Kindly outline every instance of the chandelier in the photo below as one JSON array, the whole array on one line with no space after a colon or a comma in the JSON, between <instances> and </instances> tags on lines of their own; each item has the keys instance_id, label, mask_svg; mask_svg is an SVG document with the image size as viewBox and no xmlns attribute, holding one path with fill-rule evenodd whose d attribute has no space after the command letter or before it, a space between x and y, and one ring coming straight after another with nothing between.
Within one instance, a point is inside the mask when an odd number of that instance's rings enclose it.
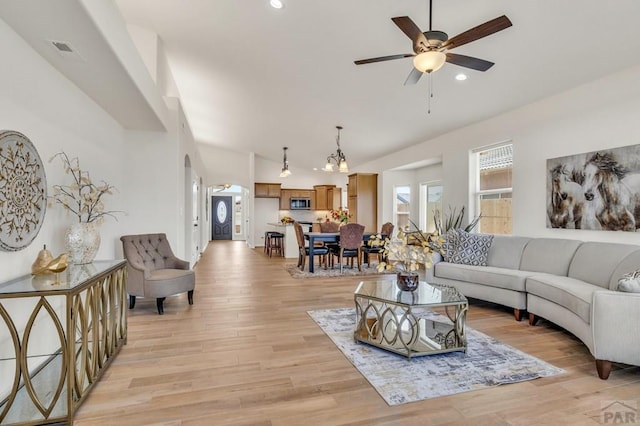
<instances>
[{"instance_id":1,"label":"chandelier","mask_svg":"<svg viewBox=\"0 0 640 426\"><path fill-rule=\"evenodd\" d=\"M335 126L338 131L336 137L337 149L336 153L332 154L327 157L327 162L322 170L328 172L334 172L332 161L334 161L338 167L338 171L341 173L348 173L349 171L347 163L346 158L340 147L340 132L343 127L341 126Z\"/></svg>"},{"instance_id":2,"label":"chandelier","mask_svg":"<svg viewBox=\"0 0 640 426\"><path fill-rule=\"evenodd\" d=\"M290 172L287 157L287 151L288 147L283 147L284 154L283 163L283 167L281 172L280 175L281 178L285 178L291 175L291 170Z\"/></svg>"}]
</instances>

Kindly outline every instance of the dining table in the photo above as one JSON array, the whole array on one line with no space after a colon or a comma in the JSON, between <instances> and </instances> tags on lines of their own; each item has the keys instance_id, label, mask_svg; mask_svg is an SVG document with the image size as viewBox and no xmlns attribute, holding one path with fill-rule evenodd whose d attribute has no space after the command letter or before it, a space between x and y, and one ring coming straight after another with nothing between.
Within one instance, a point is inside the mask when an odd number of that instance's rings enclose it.
<instances>
[{"instance_id":1,"label":"dining table","mask_svg":"<svg viewBox=\"0 0 640 426\"><path fill-rule=\"evenodd\" d=\"M305 232L304 237L309 243L309 272L314 274L314 252L315 242L334 243L339 244L340 238L340 232ZM377 232L363 232L363 241L365 245L372 235L377 235ZM382 235L382 240L387 236Z\"/></svg>"}]
</instances>

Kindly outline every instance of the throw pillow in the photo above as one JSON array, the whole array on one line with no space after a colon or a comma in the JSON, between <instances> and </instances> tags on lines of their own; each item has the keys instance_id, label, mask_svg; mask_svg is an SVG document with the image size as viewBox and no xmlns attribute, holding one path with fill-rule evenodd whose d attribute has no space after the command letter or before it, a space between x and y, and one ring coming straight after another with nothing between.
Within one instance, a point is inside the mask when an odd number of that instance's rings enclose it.
<instances>
[{"instance_id":1,"label":"throw pillow","mask_svg":"<svg viewBox=\"0 0 640 426\"><path fill-rule=\"evenodd\" d=\"M488 253L492 243L493 235L468 233L459 229L457 233L458 237L457 244L453 253L452 253L450 262L478 266L487 266Z\"/></svg>"},{"instance_id":2,"label":"throw pillow","mask_svg":"<svg viewBox=\"0 0 640 426\"><path fill-rule=\"evenodd\" d=\"M635 271L624 275L619 279L618 284L618 288L617 286L618 291L627 292L640 293L640 271Z\"/></svg>"},{"instance_id":3,"label":"throw pillow","mask_svg":"<svg viewBox=\"0 0 640 426\"><path fill-rule=\"evenodd\" d=\"M451 262L452 255L457 251L458 239L458 229L450 229L443 237L444 241L442 244L442 249L441 253L445 262Z\"/></svg>"}]
</instances>

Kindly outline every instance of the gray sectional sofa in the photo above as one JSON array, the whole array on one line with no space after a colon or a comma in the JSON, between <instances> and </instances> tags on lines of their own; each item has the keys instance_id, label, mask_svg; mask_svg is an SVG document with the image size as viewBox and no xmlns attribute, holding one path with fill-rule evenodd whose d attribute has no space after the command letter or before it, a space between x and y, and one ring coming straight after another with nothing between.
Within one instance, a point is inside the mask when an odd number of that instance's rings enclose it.
<instances>
[{"instance_id":1,"label":"gray sectional sofa","mask_svg":"<svg viewBox=\"0 0 640 426\"><path fill-rule=\"evenodd\" d=\"M525 310L529 313L529 323L534 326L539 316L569 330L586 345L596 360L597 371L601 379L608 378L611 368L611 361L640 366L640 293L629 293L617 291L619 278L624 274L640 269L640 246L623 244L588 242L564 239L536 238L496 235L491 243L486 260L486 266L478 266L445 262L440 254L434 254L434 266L427 270L427 281L455 286L466 296L496 303L513 308L516 319L520 320Z\"/></svg>"}]
</instances>

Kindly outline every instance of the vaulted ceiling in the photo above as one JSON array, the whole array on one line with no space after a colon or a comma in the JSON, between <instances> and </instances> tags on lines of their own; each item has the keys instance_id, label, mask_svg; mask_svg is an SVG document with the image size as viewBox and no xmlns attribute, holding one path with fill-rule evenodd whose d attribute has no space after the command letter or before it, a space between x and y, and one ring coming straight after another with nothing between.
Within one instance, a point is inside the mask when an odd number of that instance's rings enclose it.
<instances>
[{"instance_id":1,"label":"vaulted ceiling","mask_svg":"<svg viewBox=\"0 0 640 426\"><path fill-rule=\"evenodd\" d=\"M290 167L321 168L328 154L335 151L336 125L342 125L341 145L352 167L452 130L482 120L640 63L640 2L636 0L597 1L591 0L549 0L523 1L495 0L433 0L433 29L445 31L450 37L504 14L513 22L513 27L456 49L456 53L494 61L496 65L485 73L447 64L434 74L430 115L428 109L429 78L423 78L416 85L402 86L413 65L410 58L357 66L353 60L412 52L410 41L389 18L409 15L424 32L428 29L428 0L330 0L314 1L286 0L283 10L272 9L266 0L114 0L127 23L156 32L165 48L190 127L197 142L239 151L251 151L275 161L282 161L282 147L287 145ZM461 71L468 75L467 81L457 81L454 77Z\"/></svg>"}]
</instances>

